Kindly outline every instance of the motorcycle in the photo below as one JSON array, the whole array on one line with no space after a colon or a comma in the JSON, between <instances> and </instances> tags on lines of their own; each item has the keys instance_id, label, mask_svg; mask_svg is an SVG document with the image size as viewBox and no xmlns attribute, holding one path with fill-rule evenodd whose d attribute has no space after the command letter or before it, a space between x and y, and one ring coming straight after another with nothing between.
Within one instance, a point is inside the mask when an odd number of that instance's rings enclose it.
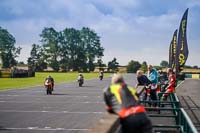
<instances>
[{"instance_id":1,"label":"motorcycle","mask_svg":"<svg viewBox=\"0 0 200 133\"><path fill-rule=\"evenodd\" d=\"M83 78L82 78L78 79L79 88L80 86L81 88L84 82Z\"/></svg>"},{"instance_id":2,"label":"motorcycle","mask_svg":"<svg viewBox=\"0 0 200 133\"><path fill-rule=\"evenodd\" d=\"M100 80L103 80L103 76L101 74L99 77Z\"/></svg>"},{"instance_id":3,"label":"motorcycle","mask_svg":"<svg viewBox=\"0 0 200 133\"><path fill-rule=\"evenodd\" d=\"M99 73L99 79L102 80L103 80L103 75L104 75L102 71Z\"/></svg>"},{"instance_id":4,"label":"motorcycle","mask_svg":"<svg viewBox=\"0 0 200 133\"><path fill-rule=\"evenodd\" d=\"M53 86L52 81L47 79L44 84L46 89L46 92L47 96L49 93L51 95L53 90Z\"/></svg>"}]
</instances>

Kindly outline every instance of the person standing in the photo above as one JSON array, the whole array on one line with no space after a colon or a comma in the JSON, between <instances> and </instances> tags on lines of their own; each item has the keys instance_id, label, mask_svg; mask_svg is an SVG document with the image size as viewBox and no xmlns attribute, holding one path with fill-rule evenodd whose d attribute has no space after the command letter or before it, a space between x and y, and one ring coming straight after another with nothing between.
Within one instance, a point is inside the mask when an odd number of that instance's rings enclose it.
<instances>
[{"instance_id":1,"label":"person standing","mask_svg":"<svg viewBox=\"0 0 200 133\"><path fill-rule=\"evenodd\" d=\"M147 76L150 81L152 82L150 83L156 83L157 85L158 81L158 73L156 69L151 66L153 65L149 65L148 68L148 72Z\"/></svg>"},{"instance_id":2,"label":"person standing","mask_svg":"<svg viewBox=\"0 0 200 133\"><path fill-rule=\"evenodd\" d=\"M175 74L173 74L173 72L171 68L168 68L167 70L168 78L169 82L168 80L168 86L166 87L165 94L163 94L162 99L162 100L166 100L169 94L169 93L173 93L175 91L176 79Z\"/></svg>"},{"instance_id":3,"label":"person standing","mask_svg":"<svg viewBox=\"0 0 200 133\"><path fill-rule=\"evenodd\" d=\"M159 90L158 87L159 89L158 82L158 73L156 69L151 66L153 65L148 65L148 72L147 76L151 83L150 97L153 102L152 104L154 107L158 105L153 101L157 101L158 97L157 99L157 94Z\"/></svg>"}]
</instances>

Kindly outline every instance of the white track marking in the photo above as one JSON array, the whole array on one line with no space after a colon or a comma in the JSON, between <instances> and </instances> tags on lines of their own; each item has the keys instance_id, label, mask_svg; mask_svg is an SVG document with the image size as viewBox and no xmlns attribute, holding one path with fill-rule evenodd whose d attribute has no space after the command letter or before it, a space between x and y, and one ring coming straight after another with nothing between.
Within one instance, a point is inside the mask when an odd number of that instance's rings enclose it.
<instances>
[{"instance_id":1,"label":"white track marking","mask_svg":"<svg viewBox=\"0 0 200 133\"><path fill-rule=\"evenodd\" d=\"M80 129L76 128L78 129L74 128L69 129L71 128L67 129L69 128L58 128L44 127L45 128L34 127L20 128L16 128L9 127L5 128L1 128L1 130L39 130L37 131L41 130L45 131L43 130L50 131L60 131L58 130L63 131L86 131L91 130L86 128L84 129L85 128Z\"/></svg>"},{"instance_id":2,"label":"white track marking","mask_svg":"<svg viewBox=\"0 0 200 133\"><path fill-rule=\"evenodd\" d=\"M0 103L24 103L22 104L27 103L41 103L39 104L44 103L50 103L48 101L46 102L40 102L39 100L37 101L13 101L7 100L9 101L0 101ZM98 104L102 104L105 102L98 102L100 101L94 102L87 101L83 102L79 101L81 102L63 102L66 104L70 104L68 103L73 104L80 103L84 104L93 103ZM63 103L61 102L52 102L55 103Z\"/></svg>"},{"instance_id":3,"label":"white track marking","mask_svg":"<svg viewBox=\"0 0 200 133\"><path fill-rule=\"evenodd\" d=\"M29 127L26 129L37 129L39 127Z\"/></svg>"},{"instance_id":4,"label":"white track marking","mask_svg":"<svg viewBox=\"0 0 200 133\"><path fill-rule=\"evenodd\" d=\"M31 111L17 110L0 110L0 112L11 113L9 112L16 113L57 113L72 114L103 114L107 112L77 112L63 111L45 111L47 110L39 111Z\"/></svg>"},{"instance_id":5,"label":"white track marking","mask_svg":"<svg viewBox=\"0 0 200 133\"><path fill-rule=\"evenodd\" d=\"M57 96L62 97L60 96L67 97L75 97L78 98L76 97L81 98L83 97L84 98L93 97L100 98L103 96L93 96L79 95L72 95L74 94L66 95L62 94L64 95L60 94L61 95L54 94L50 96L56 97ZM6 95L0 94L0 97L23 97L21 96L26 97L41 97L39 98L44 97L49 97L46 95L39 95L41 96L37 95L13 95L15 94L11 95Z\"/></svg>"}]
</instances>

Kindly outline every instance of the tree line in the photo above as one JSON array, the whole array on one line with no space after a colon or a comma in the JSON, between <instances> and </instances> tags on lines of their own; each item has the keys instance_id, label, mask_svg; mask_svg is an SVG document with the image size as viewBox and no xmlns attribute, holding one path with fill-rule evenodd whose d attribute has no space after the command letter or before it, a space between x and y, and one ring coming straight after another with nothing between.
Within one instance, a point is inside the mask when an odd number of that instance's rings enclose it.
<instances>
[{"instance_id":1,"label":"tree line","mask_svg":"<svg viewBox=\"0 0 200 133\"><path fill-rule=\"evenodd\" d=\"M67 71L93 71L96 66L101 67L106 67L102 60L104 49L101 45L100 41L100 37L94 31L87 27L83 27L82 29L78 30L74 28L66 28L61 31L57 31L51 27L49 28L44 28L40 36L40 40L41 44L32 44L32 48L30 52L30 56L27 61L28 66L33 68L33 70L38 71L42 71L49 66L55 71L60 71L58 70ZM20 47L15 47L16 40L7 30L0 27L0 63L3 68L10 68L17 65L23 65L23 62L17 62L16 57L18 57L20 53L21 49ZM140 68L143 72L147 72L147 64L146 60L141 63L138 61L131 60L126 67L127 67L127 72L135 72ZM115 57L110 61L108 62L107 66L108 70L113 72L118 71L119 64ZM154 66L158 69L168 67L168 61L161 61L160 66ZM187 68L198 68L198 66L184 66Z\"/></svg>"},{"instance_id":2,"label":"tree line","mask_svg":"<svg viewBox=\"0 0 200 133\"><path fill-rule=\"evenodd\" d=\"M33 67L37 71L41 71L47 67L47 65L51 67L54 71L58 71L62 68L62 71L67 71L71 70L76 71L93 71L95 67L95 60L101 60L101 59L103 55L104 49L101 45L100 41L100 37L92 30L86 27L84 27L80 30L79 30L72 28L65 28L65 29L61 31L57 31L53 28L44 28L41 34L40 33L41 41L42 45L33 44L32 46L31 55L28 59L28 65Z\"/></svg>"},{"instance_id":3,"label":"tree line","mask_svg":"<svg viewBox=\"0 0 200 133\"><path fill-rule=\"evenodd\" d=\"M17 62L15 58L20 54L21 48L19 47L15 47L16 40L15 39L7 30L2 28L1 26L0 28L0 61L2 65L3 68L9 68L13 66L17 65Z\"/></svg>"},{"instance_id":4,"label":"tree line","mask_svg":"<svg viewBox=\"0 0 200 133\"><path fill-rule=\"evenodd\" d=\"M91 30L90 28L84 27L80 30L73 28L66 28L61 31L57 31L51 27L49 28L44 28L40 36L40 40L41 44L33 44L31 49L30 56L27 61L28 62L28 66L32 67L33 70L38 71L42 71L49 66L55 71L64 70L62 71L67 71L71 70L76 71L93 71L95 67L95 64L97 64L96 59L100 63L102 62L101 58L102 58L104 50L100 42L100 38L95 31ZM15 58L19 56L21 48L20 47L16 48L14 45L16 41L15 39L7 30L0 27L0 55L3 68L9 68L13 66L16 66L17 62Z\"/></svg>"}]
</instances>

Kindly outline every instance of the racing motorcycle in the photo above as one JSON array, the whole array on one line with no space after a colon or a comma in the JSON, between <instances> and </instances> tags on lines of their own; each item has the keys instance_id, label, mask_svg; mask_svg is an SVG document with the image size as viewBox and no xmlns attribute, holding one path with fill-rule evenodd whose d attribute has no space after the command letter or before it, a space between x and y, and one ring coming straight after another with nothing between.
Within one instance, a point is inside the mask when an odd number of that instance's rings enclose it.
<instances>
[{"instance_id":1,"label":"racing motorcycle","mask_svg":"<svg viewBox=\"0 0 200 133\"><path fill-rule=\"evenodd\" d=\"M46 89L46 92L47 96L49 93L51 96L53 89L53 85L51 80L47 79L44 84L44 85Z\"/></svg>"},{"instance_id":2,"label":"racing motorcycle","mask_svg":"<svg viewBox=\"0 0 200 133\"><path fill-rule=\"evenodd\" d=\"M81 88L84 82L84 79L82 77L78 79L79 88L80 86Z\"/></svg>"}]
</instances>

